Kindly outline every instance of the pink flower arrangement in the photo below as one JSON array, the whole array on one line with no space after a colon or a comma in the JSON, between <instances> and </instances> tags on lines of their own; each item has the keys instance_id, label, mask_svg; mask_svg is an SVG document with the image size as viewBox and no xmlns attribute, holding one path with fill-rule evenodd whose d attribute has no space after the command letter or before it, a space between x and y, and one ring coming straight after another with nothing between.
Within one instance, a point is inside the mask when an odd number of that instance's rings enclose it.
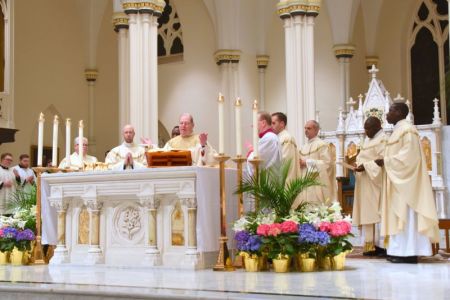
<instances>
[{"instance_id":1,"label":"pink flower arrangement","mask_svg":"<svg viewBox=\"0 0 450 300\"><path fill-rule=\"evenodd\" d=\"M287 221L280 223L266 224L262 224L258 226L257 230L257 234L261 236L278 236L279 234L290 233L297 233L298 229L298 224L293 221Z\"/></svg>"},{"instance_id":2,"label":"pink flower arrangement","mask_svg":"<svg viewBox=\"0 0 450 300\"><path fill-rule=\"evenodd\" d=\"M268 233L270 229L270 225L268 224L262 224L257 227L257 234L263 236L268 236Z\"/></svg>"},{"instance_id":3,"label":"pink flower arrangement","mask_svg":"<svg viewBox=\"0 0 450 300\"><path fill-rule=\"evenodd\" d=\"M298 229L298 224L296 222L292 221L286 221L282 223L281 224L281 229L282 233L297 233Z\"/></svg>"},{"instance_id":4,"label":"pink flower arrangement","mask_svg":"<svg viewBox=\"0 0 450 300\"><path fill-rule=\"evenodd\" d=\"M319 224L319 230L323 232L329 232L331 228L331 223L329 222L324 221Z\"/></svg>"},{"instance_id":5,"label":"pink flower arrangement","mask_svg":"<svg viewBox=\"0 0 450 300\"><path fill-rule=\"evenodd\" d=\"M345 236L351 232L352 226L349 222L342 220L337 221L332 223L328 222L321 222L319 225L319 230L324 232L328 232L332 237L336 237Z\"/></svg>"}]
</instances>

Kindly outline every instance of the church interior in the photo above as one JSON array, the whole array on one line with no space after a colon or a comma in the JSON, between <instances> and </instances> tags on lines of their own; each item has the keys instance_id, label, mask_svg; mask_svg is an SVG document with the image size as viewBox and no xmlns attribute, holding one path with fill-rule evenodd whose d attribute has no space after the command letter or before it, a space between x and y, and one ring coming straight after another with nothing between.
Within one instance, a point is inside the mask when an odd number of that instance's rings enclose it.
<instances>
[{"instance_id":1,"label":"church interior","mask_svg":"<svg viewBox=\"0 0 450 300\"><path fill-rule=\"evenodd\" d=\"M179 268L181 252L171 245L165 259L172 259L173 264L159 265L154 261L139 266L141 241L148 240L152 232L127 231L131 247L119 248L125 242L106 229L100 229L97 238L111 249L105 256L110 265L94 256L90 266L82 263L93 235L76 236L81 230L81 217L91 218L79 200L64 218L66 233L65 241L72 263L65 265L0 266L0 299L313 299L448 299L450 292L449 279L450 171L449 2L445 0L67 0L0 0L3 22L0 26L0 52L3 57L0 70L0 153L11 153L16 164L21 154L29 154L32 166L38 166L39 113L45 116L43 141L44 165L50 162L54 139L52 134L54 115L60 120L56 147L58 162L65 157L67 133L62 126L70 118L72 138L77 137L80 119L84 125L84 135L89 141L89 153L103 163L108 152L123 141L122 128L128 123L136 127L135 143L145 137L161 148L166 143L181 114L188 113L193 117L196 132L207 132L209 144L216 148L224 141L222 153L232 157L246 153L245 144L252 143L252 114L255 99L261 111L287 113L287 128L299 145L305 143L304 122L313 119L320 123L321 137L334 146L336 157L351 160L356 154L356 146L363 135L363 103L406 102L412 111L410 119L418 128L427 161L440 222L441 239L435 252L443 255L424 259L415 265L392 264L381 259L363 257L355 251L348 257L344 271L278 274L273 272L214 272L211 266L216 257L216 242L207 240L220 234L219 197L218 175L209 170L186 172L156 171L156 183L135 185L134 180L147 181L149 175L139 171L132 181L115 173L106 178L94 177L95 189L78 174L63 174L71 197L96 205L97 194L112 198L109 205L105 199L97 228L107 228L123 221L114 208L116 204L128 212L154 216L156 245L166 245L165 235L170 233L189 250L205 251L189 268ZM340 178L338 196L344 212L351 213L354 186L348 172L336 164L336 176ZM48 189L41 194L55 202L59 179L50 177L42 179ZM236 148L235 100L241 100L241 145ZM162 216L154 214L154 198L161 190L170 191L170 196L161 196ZM128 204L117 204L124 188L139 196ZM219 131L218 93L224 96L223 119L226 129ZM236 206L232 206L224 219L228 226L238 218ZM226 186L227 200L237 201L232 187ZM358 228L354 228L353 245L361 246ZM115 263L128 256L132 266ZM236 174L225 173L226 180L236 182ZM208 209L214 209L218 215L208 216ZM177 214L170 215L169 207L175 207ZM197 219L196 234L190 229ZM230 159L226 168L236 168ZM194 178L201 179L205 185L198 185ZM197 201L193 207L189 202L194 196ZM211 223L218 229L210 234ZM231 241L232 230L228 227L227 234ZM151 226L151 219L141 226ZM198 216L191 218L193 209Z\"/></svg>"}]
</instances>

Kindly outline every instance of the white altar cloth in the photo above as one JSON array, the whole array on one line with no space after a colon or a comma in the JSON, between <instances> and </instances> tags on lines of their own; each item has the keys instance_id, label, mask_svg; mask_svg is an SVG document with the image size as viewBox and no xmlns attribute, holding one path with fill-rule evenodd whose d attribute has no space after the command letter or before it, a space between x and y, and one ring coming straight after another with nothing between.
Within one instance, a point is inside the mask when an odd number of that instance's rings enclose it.
<instances>
[{"instance_id":1,"label":"white altar cloth","mask_svg":"<svg viewBox=\"0 0 450 300\"><path fill-rule=\"evenodd\" d=\"M97 179L104 176L104 178L119 176L119 174L128 181L133 181L133 178L138 177L147 176L149 182L152 182L152 175L155 175L159 181L164 180L165 174L171 178L175 177L178 172L182 173L191 172L195 175L195 191L197 203L197 248L198 252L209 252L218 251L218 239L220 235L220 212L219 189L219 169L208 167L173 167L169 168L152 168L135 170L113 171L90 171L86 172L43 174L41 179L42 215L43 222L42 231L42 238L43 244L48 244L55 245L57 242L57 213L55 208L50 206L48 199L51 195L51 186L56 185L55 180L57 180L57 185L63 186L66 178L69 186L77 182L89 184L89 178L95 176ZM227 205L227 234L230 239L229 244L229 248L232 244L233 238L231 227L231 223L237 218L237 196L233 194L237 185L237 176L236 169L226 169L225 174ZM123 196L128 197L127 192L123 190Z\"/></svg>"}]
</instances>

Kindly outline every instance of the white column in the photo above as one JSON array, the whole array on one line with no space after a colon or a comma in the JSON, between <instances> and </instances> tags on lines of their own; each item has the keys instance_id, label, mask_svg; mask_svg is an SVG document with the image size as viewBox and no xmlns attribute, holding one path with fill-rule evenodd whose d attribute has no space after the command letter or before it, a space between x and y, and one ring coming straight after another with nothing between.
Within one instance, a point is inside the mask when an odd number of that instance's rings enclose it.
<instances>
[{"instance_id":1,"label":"white column","mask_svg":"<svg viewBox=\"0 0 450 300\"><path fill-rule=\"evenodd\" d=\"M314 21L316 14L312 14L308 11L304 21L305 31L305 53L304 57L305 73L304 83L305 91L305 96L304 101L305 105L304 110L306 113L306 121L315 118L316 109L315 88L315 69L314 46Z\"/></svg>"},{"instance_id":2,"label":"white column","mask_svg":"<svg viewBox=\"0 0 450 300\"><path fill-rule=\"evenodd\" d=\"M149 102L150 110L149 115L150 117L148 126L150 131L148 135L154 143L158 143L158 68L158 50L157 46L158 38L158 29L157 16L152 15L150 21L150 39L149 52L148 56L150 61L150 74L149 79L150 95Z\"/></svg>"},{"instance_id":3,"label":"white column","mask_svg":"<svg viewBox=\"0 0 450 300\"><path fill-rule=\"evenodd\" d=\"M138 194L138 196L142 205L147 208L148 220L148 238L145 253L144 265L153 266L162 265L161 256L160 252L158 248L157 212L160 205L160 201L156 197L154 194L154 190L152 188L151 194L146 193L142 193Z\"/></svg>"},{"instance_id":4,"label":"white column","mask_svg":"<svg viewBox=\"0 0 450 300\"><path fill-rule=\"evenodd\" d=\"M259 76L259 96L260 110L265 110L265 75L269 60L269 56L265 55L257 55L256 57Z\"/></svg>"},{"instance_id":5,"label":"white column","mask_svg":"<svg viewBox=\"0 0 450 300\"><path fill-rule=\"evenodd\" d=\"M335 55L338 60L339 65L340 69L340 91L341 89L340 98L341 105L344 109L346 112L347 102L350 96L350 73L349 68L350 60L353 56L355 52L355 48L353 45L345 44L336 44L333 48Z\"/></svg>"},{"instance_id":6,"label":"white column","mask_svg":"<svg viewBox=\"0 0 450 300\"><path fill-rule=\"evenodd\" d=\"M89 246L86 258L85 263L89 265L101 264L104 260L103 252L100 246L100 218L102 203L95 194L95 190L89 190L89 195L84 195L82 198L87 208L89 215Z\"/></svg>"},{"instance_id":7,"label":"white column","mask_svg":"<svg viewBox=\"0 0 450 300\"><path fill-rule=\"evenodd\" d=\"M58 217L57 218L57 246L54 252L54 254L49 263L57 265L59 264L68 263L69 261L68 249L66 247L66 212L69 203L67 199L63 199L61 196L57 198L50 198L49 200L51 206L56 208Z\"/></svg>"},{"instance_id":8,"label":"white column","mask_svg":"<svg viewBox=\"0 0 450 300\"><path fill-rule=\"evenodd\" d=\"M123 139L121 131L123 126L130 123L129 100L129 64L130 60L129 55L128 26L128 16L123 13L116 13L113 17L114 30L118 33L118 71L119 75L118 82L119 106L119 126L118 130L119 134L118 136L120 143Z\"/></svg>"},{"instance_id":9,"label":"white column","mask_svg":"<svg viewBox=\"0 0 450 300\"><path fill-rule=\"evenodd\" d=\"M89 109L88 118L88 131L87 135L89 142L89 147L91 148L91 152L95 152L95 127L94 123L95 109L95 86L96 80L98 76L98 71L94 69L86 69L85 72L85 77L87 81L88 87L88 105Z\"/></svg>"}]
</instances>

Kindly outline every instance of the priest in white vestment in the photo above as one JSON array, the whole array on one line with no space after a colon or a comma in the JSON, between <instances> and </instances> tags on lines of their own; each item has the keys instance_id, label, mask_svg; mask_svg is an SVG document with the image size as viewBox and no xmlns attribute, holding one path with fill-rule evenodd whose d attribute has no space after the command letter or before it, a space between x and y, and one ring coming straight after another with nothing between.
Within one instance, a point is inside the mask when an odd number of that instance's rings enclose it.
<instances>
[{"instance_id":1,"label":"priest in white vestment","mask_svg":"<svg viewBox=\"0 0 450 300\"><path fill-rule=\"evenodd\" d=\"M377 164L385 168L386 174L383 185L381 220L382 229L381 234L390 236L387 251L390 261L394 263L417 263L417 256L428 256L432 254L431 242L439 242L438 218L430 179L426 166L425 157L421 147L418 131L406 118L409 112L408 106L404 103L394 103L390 108L386 118L389 123L394 125L394 129L387 142L384 158L376 160Z\"/></svg>"},{"instance_id":2,"label":"priest in white vestment","mask_svg":"<svg viewBox=\"0 0 450 300\"><path fill-rule=\"evenodd\" d=\"M74 140L74 150L75 150L70 156L68 161L66 157L61 161L58 167L58 168L63 169L70 168L68 169L77 170L83 169L84 165L89 164L95 163L98 161L96 157L87 154L88 150L88 139L84 137L83 138L83 160L80 159L79 150L80 143L79 138L80 137L76 137Z\"/></svg>"},{"instance_id":3,"label":"priest in white vestment","mask_svg":"<svg viewBox=\"0 0 450 300\"><path fill-rule=\"evenodd\" d=\"M319 123L314 120L306 121L305 128L305 134L308 139L307 143L300 148L300 160L301 176L305 176L306 172L318 172L318 179L321 185L309 187L303 191L293 205L294 209L298 207L302 202L306 202L314 204L322 204L328 202L330 203L337 200L337 186L335 174L335 158L333 158L330 149L329 144L318 137L320 127Z\"/></svg>"},{"instance_id":4,"label":"priest in white vestment","mask_svg":"<svg viewBox=\"0 0 450 300\"><path fill-rule=\"evenodd\" d=\"M271 118L272 126L273 131L277 134L281 148L281 153L282 161L290 161L290 167L287 178L287 182L297 178L300 174L299 159L299 155L297 145L294 137L286 130L287 122L287 116L283 113L277 112L272 114Z\"/></svg>"},{"instance_id":5,"label":"priest in white vestment","mask_svg":"<svg viewBox=\"0 0 450 300\"><path fill-rule=\"evenodd\" d=\"M380 245L379 224L381 219L380 212L380 204L383 174L383 169L374 162L377 159L383 158L387 138L383 131L380 119L372 116L365 121L364 126L366 137L361 145L360 151L356 159L355 178L356 178L352 218L353 225L357 226L361 226L364 238L364 244L363 255L368 256L385 256L384 243Z\"/></svg>"},{"instance_id":6,"label":"priest in white vestment","mask_svg":"<svg viewBox=\"0 0 450 300\"><path fill-rule=\"evenodd\" d=\"M218 164L214 157L217 153L213 148L207 141L208 135L207 133L194 134L193 130L195 125L193 118L190 114L184 113L180 116L179 123L179 130L180 134L176 136L169 140L163 148L164 151L177 150L190 150L192 157L192 164L197 166L212 165Z\"/></svg>"},{"instance_id":7,"label":"priest in white vestment","mask_svg":"<svg viewBox=\"0 0 450 300\"><path fill-rule=\"evenodd\" d=\"M145 168L147 165L145 154L146 151L144 147L142 147L134 142L135 131L133 125L125 125L122 131L124 142L120 145L112 149L107 155L104 162L108 164L109 168L116 170L135 169Z\"/></svg>"},{"instance_id":8,"label":"priest in white vestment","mask_svg":"<svg viewBox=\"0 0 450 300\"><path fill-rule=\"evenodd\" d=\"M3 153L0 157L0 215L12 213L7 209L7 204L11 196L15 192L17 181L21 179L15 175L12 168L10 167L13 160L12 154L8 153Z\"/></svg>"},{"instance_id":9,"label":"priest in white vestment","mask_svg":"<svg viewBox=\"0 0 450 300\"><path fill-rule=\"evenodd\" d=\"M19 156L19 164L13 167L13 171L17 179L18 177L19 179L18 184L22 189L24 192L29 193L34 186L35 186L36 178L34 171L30 168L30 158L28 154L23 154Z\"/></svg>"},{"instance_id":10,"label":"priest in white vestment","mask_svg":"<svg viewBox=\"0 0 450 300\"><path fill-rule=\"evenodd\" d=\"M262 161L259 166L261 169L265 169L269 168L273 166L277 166L281 164L281 146L277 135L273 131L271 125L272 121L270 113L265 112L258 112L258 131L259 135L258 148L258 159L261 159ZM247 156L247 169L250 175L254 173L253 167L249 161L255 158L255 154L252 148L250 146Z\"/></svg>"}]
</instances>

